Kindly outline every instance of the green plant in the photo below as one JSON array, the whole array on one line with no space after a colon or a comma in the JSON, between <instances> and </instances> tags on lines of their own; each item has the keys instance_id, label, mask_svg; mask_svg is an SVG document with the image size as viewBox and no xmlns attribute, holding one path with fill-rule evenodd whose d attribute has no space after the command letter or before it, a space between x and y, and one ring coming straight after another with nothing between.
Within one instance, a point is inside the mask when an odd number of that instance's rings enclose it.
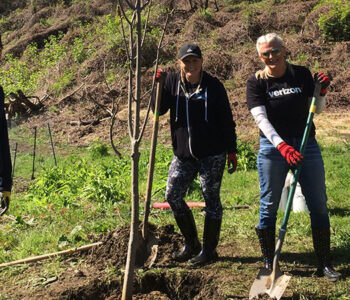
<instances>
[{"instance_id":1,"label":"green plant","mask_svg":"<svg viewBox=\"0 0 350 300\"><path fill-rule=\"evenodd\" d=\"M75 69L66 69L61 75L57 77L55 82L50 86L50 90L54 93L55 96L58 96L62 94L72 83L74 79L75 75Z\"/></svg>"},{"instance_id":2,"label":"green plant","mask_svg":"<svg viewBox=\"0 0 350 300\"><path fill-rule=\"evenodd\" d=\"M238 141L238 164L237 169L246 171L256 169L256 161L257 157L256 150L254 150L251 144Z\"/></svg>"},{"instance_id":3,"label":"green plant","mask_svg":"<svg viewBox=\"0 0 350 300\"><path fill-rule=\"evenodd\" d=\"M348 41L350 38L350 2L341 0L321 0L319 5L315 6L317 8L328 5L329 9L328 13L320 15L318 20L318 24L320 28L325 39L332 41Z\"/></svg>"}]
</instances>

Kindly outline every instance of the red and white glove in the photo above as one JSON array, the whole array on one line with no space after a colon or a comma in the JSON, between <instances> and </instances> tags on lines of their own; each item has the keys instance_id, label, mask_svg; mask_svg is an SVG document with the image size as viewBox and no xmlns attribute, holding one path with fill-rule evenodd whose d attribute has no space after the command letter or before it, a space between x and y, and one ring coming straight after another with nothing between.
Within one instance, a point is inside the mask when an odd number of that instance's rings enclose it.
<instances>
[{"instance_id":1,"label":"red and white glove","mask_svg":"<svg viewBox=\"0 0 350 300\"><path fill-rule=\"evenodd\" d=\"M322 72L319 72L314 74L314 81L320 84L321 89L320 92L320 96L325 96L327 92L327 88L329 87L330 83L330 78L327 76Z\"/></svg>"},{"instance_id":2,"label":"red and white glove","mask_svg":"<svg viewBox=\"0 0 350 300\"><path fill-rule=\"evenodd\" d=\"M231 153L229 153L227 157L228 172L231 174L236 171L237 165L237 157L235 152Z\"/></svg>"},{"instance_id":3,"label":"red and white glove","mask_svg":"<svg viewBox=\"0 0 350 300\"><path fill-rule=\"evenodd\" d=\"M289 165L293 167L296 167L303 162L303 156L296 150L291 146L285 143L286 142L281 142L277 147L281 154L286 160Z\"/></svg>"}]
</instances>

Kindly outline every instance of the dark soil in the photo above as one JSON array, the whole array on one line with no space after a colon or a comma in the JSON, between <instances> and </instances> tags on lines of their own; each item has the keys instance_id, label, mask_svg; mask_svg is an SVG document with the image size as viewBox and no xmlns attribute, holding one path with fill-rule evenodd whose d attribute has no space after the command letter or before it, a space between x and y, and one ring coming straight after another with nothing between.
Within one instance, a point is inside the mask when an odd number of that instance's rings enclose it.
<instances>
[{"instance_id":1,"label":"dark soil","mask_svg":"<svg viewBox=\"0 0 350 300\"><path fill-rule=\"evenodd\" d=\"M51 299L78 300L121 299L123 273L112 276L107 275L106 270L118 270L124 267L127 253L127 244L129 236L129 229L124 227L111 232L102 239L103 244L85 254L81 254L85 262L78 267L72 267L72 263L78 260L77 254L63 261L67 268L53 283L34 289L14 290L10 292L13 299ZM171 258L171 254L182 246L182 237L174 231L173 225L168 225L156 229L153 233L157 237L159 247L157 255L151 270L146 266L149 261L145 260L143 266L139 265L134 281L134 294L133 299L185 300L190 299L226 299L216 287L210 284L215 276L213 270L188 269L186 264L176 263ZM186 271L172 273L167 272L167 268L181 267L185 267Z\"/></svg>"}]
</instances>

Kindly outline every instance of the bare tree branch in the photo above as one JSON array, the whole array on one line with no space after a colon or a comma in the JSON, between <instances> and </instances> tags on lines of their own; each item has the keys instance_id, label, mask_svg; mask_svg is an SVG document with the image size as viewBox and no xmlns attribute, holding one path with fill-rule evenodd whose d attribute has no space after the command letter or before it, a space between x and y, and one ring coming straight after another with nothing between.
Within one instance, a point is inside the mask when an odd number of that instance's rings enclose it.
<instances>
[{"instance_id":1,"label":"bare tree branch","mask_svg":"<svg viewBox=\"0 0 350 300\"><path fill-rule=\"evenodd\" d=\"M127 19L129 18L127 17L125 12L122 6L121 1L122 0L118 0L119 5L118 8L118 14L120 15L122 14L126 21L130 24L131 24L131 20Z\"/></svg>"},{"instance_id":2,"label":"bare tree branch","mask_svg":"<svg viewBox=\"0 0 350 300\"><path fill-rule=\"evenodd\" d=\"M166 20L164 24L161 37L158 44L157 50L156 61L154 70L154 74L152 83L151 92L151 96L148 105L146 114L142 127L138 141L141 142L148 119L152 101L153 93L154 93L155 81L155 75L158 68L158 64L159 60L160 50L162 46L162 42L164 38L165 33L169 18L169 16L173 14L174 9L169 13L168 14Z\"/></svg>"},{"instance_id":3,"label":"bare tree branch","mask_svg":"<svg viewBox=\"0 0 350 300\"><path fill-rule=\"evenodd\" d=\"M141 11L142 10L150 3L151 3L152 0L147 0L145 4L141 7Z\"/></svg>"},{"instance_id":4,"label":"bare tree branch","mask_svg":"<svg viewBox=\"0 0 350 300\"><path fill-rule=\"evenodd\" d=\"M124 25L122 15L123 10L121 9L120 4L119 4L118 8L118 14L120 19L122 32L123 40L126 53L127 59L129 62L130 60L129 46L128 48L125 32ZM127 18L126 18L125 14L123 14L125 19L126 19L130 26L131 23L129 23ZM122 0L118 0L120 1Z\"/></svg>"},{"instance_id":5,"label":"bare tree branch","mask_svg":"<svg viewBox=\"0 0 350 300\"><path fill-rule=\"evenodd\" d=\"M118 109L116 109L112 115L111 117L110 130L109 134L110 136L110 142L112 147L114 151L118 156L120 158L122 157L121 153L118 151L114 143L113 136L113 128L115 123L116 117L116 115L118 111Z\"/></svg>"},{"instance_id":6,"label":"bare tree branch","mask_svg":"<svg viewBox=\"0 0 350 300\"><path fill-rule=\"evenodd\" d=\"M130 8L130 9L135 10L136 8L136 6L132 4L129 0L125 0L125 1L128 5Z\"/></svg>"},{"instance_id":7,"label":"bare tree branch","mask_svg":"<svg viewBox=\"0 0 350 300\"><path fill-rule=\"evenodd\" d=\"M128 91L129 89L128 98L128 125L129 135L132 140L136 138L133 135L134 130L133 126L132 117L132 104L134 101L133 94L129 91L132 91L133 85L133 70L132 66L133 64L134 50L133 43L134 45L133 34L133 24L132 22L129 26L130 35L129 40L131 58L133 58L129 60L130 67L129 65L129 74Z\"/></svg>"},{"instance_id":8,"label":"bare tree branch","mask_svg":"<svg viewBox=\"0 0 350 300\"><path fill-rule=\"evenodd\" d=\"M151 8L151 4L148 8L147 15L144 27L144 31L141 43L141 47L143 47L144 42L146 34L148 24L149 18ZM149 2L151 2L150 0Z\"/></svg>"}]
</instances>

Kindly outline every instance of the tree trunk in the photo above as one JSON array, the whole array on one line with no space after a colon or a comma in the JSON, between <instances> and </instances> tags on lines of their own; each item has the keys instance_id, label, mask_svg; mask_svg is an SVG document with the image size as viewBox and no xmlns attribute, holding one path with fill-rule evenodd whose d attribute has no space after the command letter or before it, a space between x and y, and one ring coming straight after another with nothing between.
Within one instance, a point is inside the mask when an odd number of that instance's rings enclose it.
<instances>
[{"instance_id":1,"label":"tree trunk","mask_svg":"<svg viewBox=\"0 0 350 300\"><path fill-rule=\"evenodd\" d=\"M126 267L124 281L123 285L122 300L132 300L134 271L136 251L139 235L138 236L139 218L139 159L140 155L139 150L139 143L137 140L139 136L140 128L140 110L141 88L141 42L142 38L141 17L141 0L137 0L136 5L136 66L135 79L134 110L134 130L132 140L132 152L131 156L132 160L132 177L131 181L132 195L132 207L130 235ZM132 87L129 87L129 93L132 93Z\"/></svg>"}]
</instances>

